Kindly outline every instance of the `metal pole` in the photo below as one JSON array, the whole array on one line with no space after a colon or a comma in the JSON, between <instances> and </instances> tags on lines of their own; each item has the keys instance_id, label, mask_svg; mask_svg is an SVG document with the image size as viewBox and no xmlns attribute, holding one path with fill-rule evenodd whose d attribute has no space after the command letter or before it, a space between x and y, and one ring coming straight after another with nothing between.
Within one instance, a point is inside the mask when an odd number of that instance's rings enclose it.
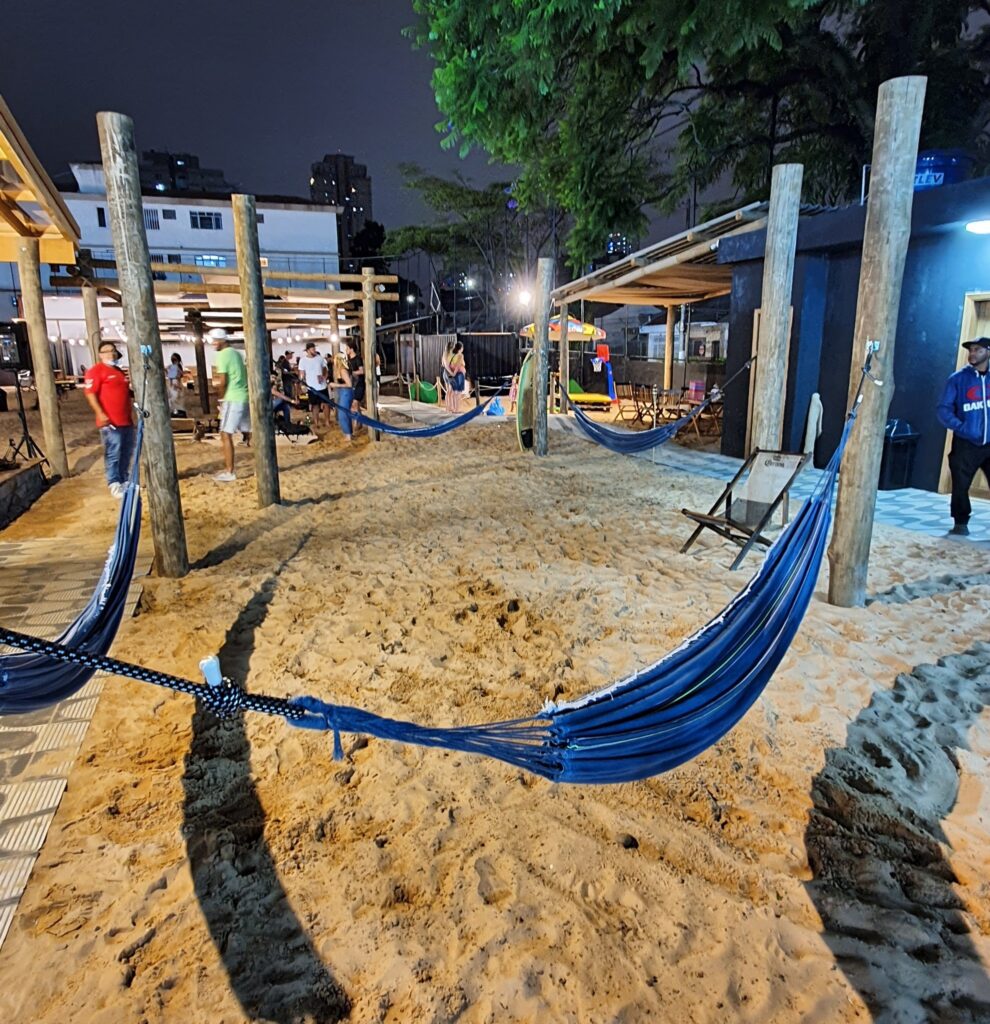
<instances>
[{"instance_id":1,"label":"metal pole","mask_svg":"<svg viewBox=\"0 0 990 1024\"><path fill-rule=\"evenodd\" d=\"M58 402L45 314L40 271L40 244L37 238L18 238L17 260L24 314L27 325L34 377L48 461L54 475L66 478L70 475Z\"/></svg>"},{"instance_id":2,"label":"metal pole","mask_svg":"<svg viewBox=\"0 0 990 1024\"><path fill-rule=\"evenodd\" d=\"M272 404L271 355L265 317L255 199L253 195L233 194L231 198L241 298L250 412L259 509L281 502Z\"/></svg>"},{"instance_id":3,"label":"metal pole","mask_svg":"<svg viewBox=\"0 0 990 1024\"><path fill-rule=\"evenodd\" d=\"M534 329L535 374L534 391L535 410L534 423L534 454L538 456L548 455L548 415L547 411L549 329L550 296L552 289L554 267L552 257L540 257L538 261L537 274L537 304Z\"/></svg>"},{"instance_id":4,"label":"metal pole","mask_svg":"<svg viewBox=\"0 0 990 1024\"><path fill-rule=\"evenodd\" d=\"M100 112L97 120L112 234L122 298L131 380L136 395L144 395L146 414L144 430L143 465L157 572L165 577L184 577L189 567L169 409L165 383L163 359L150 261L144 224L133 122L128 116L111 112ZM150 356L143 356L141 346L150 347Z\"/></svg>"}]
</instances>

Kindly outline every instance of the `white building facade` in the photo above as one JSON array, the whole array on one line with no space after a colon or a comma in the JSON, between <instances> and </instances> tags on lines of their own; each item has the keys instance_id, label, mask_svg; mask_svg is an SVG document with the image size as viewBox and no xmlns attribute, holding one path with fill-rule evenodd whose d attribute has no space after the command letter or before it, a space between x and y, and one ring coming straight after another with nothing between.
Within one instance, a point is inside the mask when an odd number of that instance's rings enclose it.
<instances>
[{"instance_id":1,"label":"white building facade","mask_svg":"<svg viewBox=\"0 0 990 1024\"><path fill-rule=\"evenodd\" d=\"M142 199L146 232L152 262L190 265L210 270L236 269L233 217L229 200L146 194ZM259 241L263 264L270 270L334 274L339 273L337 207L300 202L260 200L256 201ZM68 373L78 373L81 365L90 363L80 289L51 283L60 269L42 266L46 317L56 365ZM71 166L80 191L61 194L81 230L81 248L91 251L93 260L115 259L102 166L98 164L75 164ZM179 336L178 329L184 322L185 312L178 300L174 306L161 304L159 311L168 362L170 352L178 350L187 366L193 357L192 346ZM0 322L19 317L19 285L16 264L0 264ZM121 308L107 305L101 302L101 328L104 337L118 338L123 317ZM155 272L156 280L198 282L198 275ZM113 270L96 270L96 277L115 277Z\"/></svg>"}]
</instances>

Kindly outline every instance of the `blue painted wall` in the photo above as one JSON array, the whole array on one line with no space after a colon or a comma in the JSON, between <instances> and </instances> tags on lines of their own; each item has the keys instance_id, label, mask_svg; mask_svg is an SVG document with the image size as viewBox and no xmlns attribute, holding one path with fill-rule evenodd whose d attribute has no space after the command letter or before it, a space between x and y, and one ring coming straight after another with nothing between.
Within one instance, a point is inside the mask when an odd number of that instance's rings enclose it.
<instances>
[{"instance_id":1,"label":"blue painted wall","mask_svg":"<svg viewBox=\"0 0 990 1024\"><path fill-rule=\"evenodd\" d=\"M892 397L889 416L909 421L920 433L911 486L937 490L946 433L934 414L944 381L956 366L965 292L990 291L990 237L965 232L966 221L990 216L990 178L916 194L912 217L912 235L904 273L896 341ZM823 431L815 450L815 465L823 466L836 448L846 411L865 210L855 206L800 219L792 301L794 308L783 433L785 449L801 449L810 395L818 390L824 406ZM733 265L728 366L729 374L744 363L751 349L753 311L760 306L765 232L755 232L722 241L718 262ZM742 456L746 425L746 387L726 395L724 453Z\"/></svg>"}]
</instances>

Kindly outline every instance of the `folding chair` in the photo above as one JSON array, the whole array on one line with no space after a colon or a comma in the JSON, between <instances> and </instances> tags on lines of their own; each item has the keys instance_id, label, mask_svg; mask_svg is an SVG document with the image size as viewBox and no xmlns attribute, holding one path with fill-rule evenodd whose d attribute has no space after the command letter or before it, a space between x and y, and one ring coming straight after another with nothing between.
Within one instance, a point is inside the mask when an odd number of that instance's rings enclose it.
<instances>
[{"instance_id":1,"label":"folding chair","mask_svg":"<svg viewBox=\"0 0 990 1024\"><path fill-rule=\"evenodd\" d=\"M768 547L773 541L763 534L777 509L781 506L783 526L788 520L788 492L794 481L811 457L810 453L788 453L755 449L744 463L708 512L703 513L682 509L682 513L699 525L679 551L686 552L707 527L742 548L729 569L736 570L755 543Z\"/></svg>"},{"instance_id":2,"label":"folding chair","mask_svg":"<svg viewBox=\"0 0 990 1024\"><path fill-rule=\"evenodd\" d=\"M640 416L634 393L634 385L630 383L616 383L616 389L618 408L614 421L627 420L637 421Z\"/></svg>"}]
</instances>

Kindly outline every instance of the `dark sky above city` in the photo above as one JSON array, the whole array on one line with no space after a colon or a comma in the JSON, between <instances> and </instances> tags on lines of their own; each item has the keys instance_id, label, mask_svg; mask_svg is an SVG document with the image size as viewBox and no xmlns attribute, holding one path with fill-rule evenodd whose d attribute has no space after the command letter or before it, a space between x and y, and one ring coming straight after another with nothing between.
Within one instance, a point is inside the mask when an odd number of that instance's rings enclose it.
<instances>
[{"instance_id":1,"label":"dark sky above city","mask_svg":"<svg viewBox=\"0 0 990 1024\"><path fill-rule=\"evenodd\" d=\"M459 171L477 184L513 176L508 169L491 167L482 152L463 160L442 148L434 124L440 119L430 85L432 62L400 33L414 20L409 0L240 0L103 0L96 4L76 4L61 0L4 0L4 40L0 90L49 174L64 171L69 161L99 159L95 114L102 109L123 112L134 118L138 148L193 152L205 167L219 167L246 192L308 196L309 165L327 152L345 152L367 165L373 180L374 218L392 228L428 219L427 210L403 184L397 164L412 161L444 176Z\"/></svg>"}]
</instances>

